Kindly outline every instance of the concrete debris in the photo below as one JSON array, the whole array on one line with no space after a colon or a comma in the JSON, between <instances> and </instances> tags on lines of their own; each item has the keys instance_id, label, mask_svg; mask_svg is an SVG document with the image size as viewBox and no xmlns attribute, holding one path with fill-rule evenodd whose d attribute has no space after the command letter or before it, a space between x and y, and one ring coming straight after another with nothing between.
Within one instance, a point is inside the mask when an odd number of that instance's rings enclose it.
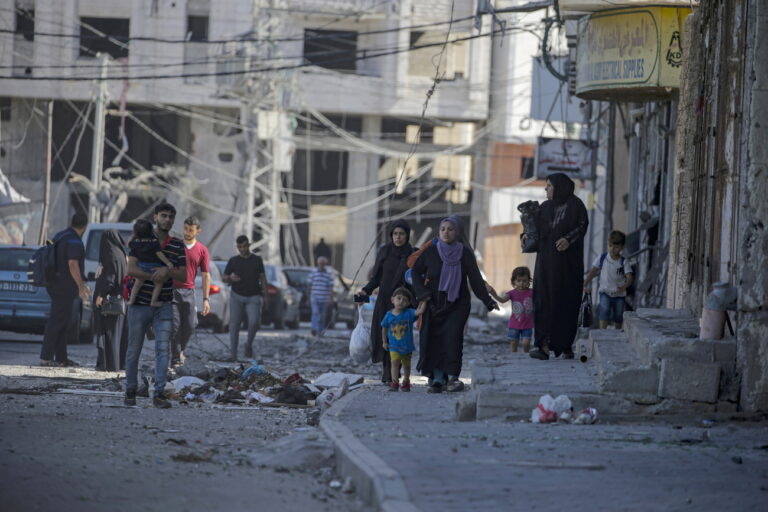
<instances>
[{"instance_id":1,"label":"concrete debris","mask_svg":"<svg viewBox=\"0 0 768 512\"><path fill-rule=\"evenodd\" d=\"M351 477L347 477L344 482L340 490L344 493L353 493L355 489L354 488L354 484Z\"/></svg>"},{"instance_id":2,"label":"concrete debris","mask_svg":"<svg viewBox=\"0 0 768 512\"><path fill-rule=\"evenodd\" d=\"M329 388L341 386L342 381L346 379L349 386L357 385L363 382L364 378L362 375L342 373L340 372L329 372L321 375L315 379L312 383L319 388Z\"/></svg>"}]
</instances>

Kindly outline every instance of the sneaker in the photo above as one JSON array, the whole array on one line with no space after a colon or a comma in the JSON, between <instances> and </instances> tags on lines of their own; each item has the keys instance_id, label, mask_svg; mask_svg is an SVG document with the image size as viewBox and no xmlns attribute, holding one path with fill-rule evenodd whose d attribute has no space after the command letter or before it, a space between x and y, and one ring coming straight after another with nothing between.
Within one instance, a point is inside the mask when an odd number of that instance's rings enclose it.
<instances>
[{"instance_id":1,"label":"sneaker","mask_svg":"<svg viewBox=\"0 0 768 512\"><path fill-rule=\"evenodd\" d=\"M401 391L406 392L410 392L411 390L411 385L409 381L404 381L401 386Z\"/></svg>"},{"instance_id":2,"label":"sneaker","mask_svg":"<svg viewBox=\"0 0 768 512\"><path fill-rule=\"evenodd\" d=\"M427 393L442 393L443 389L442 385L438 383L434 383L427 388Z\"/></svg>"},{"instance_id":3,"label":"sneaker","mask_svg":"<svg viewBox=\"0 0 768 512\"><path fill-rule=\"evenodd\" d=\"M451 392L459 392L464 390L465 386L463 382L458 379L453 379L447 384L446 389L446 391Z\"/></svg>"},{"instance_id":4,"label":"sneaker","mask_svg":"<svg viewBox=\"0 0 768 512\"><path fill-rule=\"evenodd\" d=\"M538 347L533 348L529 353L529 357L541 360L548 360L549 358L549 354L545 352L541 349Z\"/></svg>"},{"instance_id":5,"label":"sneaker","mask_svg":"<svg viewBox=\"0 0 768 512\"><path fill-rule=\"evenodd\" d=\"M125 394L124 401L124 405L129 406L136 406L137 403L136 398L136 390L127 390Z\"/></svg>"},{"instance_id":6,"label":"sneaker","mask_svg":"<svg viewBox=\"0 0 768 512\"><path fill-rule=\"evenodd\" d=\"M396 382L392 382L389 384L389 388L388 390L392 392L397 392L399 389L399 384Z\"/></svg>"},{"instance_id":7,"label":"sneaker","mask_svg":"<svg viewBox=\"0 0 768 512\"><path fill-rule=\"evenodd\" d=\"M167 399L163 393L160 393L155 395L153 399L153 406L157 408L166 409L171 408L171 403Z\"/></svg>"}]
</instances>

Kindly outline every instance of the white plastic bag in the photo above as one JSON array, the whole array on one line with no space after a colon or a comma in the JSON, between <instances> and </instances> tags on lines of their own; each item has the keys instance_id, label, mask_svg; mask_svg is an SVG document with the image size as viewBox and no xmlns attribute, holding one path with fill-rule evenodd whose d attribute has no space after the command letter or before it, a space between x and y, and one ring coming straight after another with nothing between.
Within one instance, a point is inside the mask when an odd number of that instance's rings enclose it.
<instances>
[{"instance_id":1,"label":"white plastic bag","mask_svg":"<svg viewBox=\"0 0 768 512\"><path fill-rule=\"evenodd\" d=\"M565 395L559 395L555 400L551 395L547 394L540 397L539 402L536 408L532 410L531 419L531 423L549 423L556 422L561 415L567 414L569 420L572 408L571 400ZM564 416L563 421L567 420Z\"/></svg>"},{"instance_id":2,"label":"white plastic bag","mask_svg":"<svg viewBox=\"0 0 768 512\"><path fill-rule=\"evenodd\" d=\"M362 308L358 305L358 310L359 316L357 324L350 337L349 351L351 359L357 364L361 364L366 362L370 357L371 328L369 324L363 319Z\"/></svg>"},{"instance_id":3,"label":"white plastic bag","mask_svg":"<svg viewBox=\"0 0 768 512\"><path fill-rule=\"evenodd\" d=\"M349 384L346 378L344 378L338 387L330 388L323 391L316 399L316 405L322 411L332 406L332 404L345 395L346 395L349 389Z\"/></svg>"}]
</instances>

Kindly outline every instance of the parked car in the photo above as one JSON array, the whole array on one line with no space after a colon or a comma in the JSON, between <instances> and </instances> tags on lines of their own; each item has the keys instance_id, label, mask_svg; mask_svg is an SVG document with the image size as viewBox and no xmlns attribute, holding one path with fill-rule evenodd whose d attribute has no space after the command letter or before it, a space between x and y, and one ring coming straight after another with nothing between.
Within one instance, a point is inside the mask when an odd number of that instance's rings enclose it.
<instances>
[{"instance_id":1,"label":"parked car","mask_svg":"<svg viewBox=\"0 0 768 512\"><path fill-rule=\"evenodd\" d=\"M211 327L214 332L219 333L226 332L229 328L229 297L230 289L222 280L221 273L217 265L212 263L209 268L211 279L209 295L209 302L210 310L208 316L202 316L203 304L202 283L202 276L199 272L195 279L195 299L198 315L198 325L201 327Z\"/></svg>"},{"instance_id":2,"label":"parked car","mask_svg":"<svg viewBox=\"0 0 768 512\"><path fill-rule=\"evenodd\" d=\"M28 277L29 261L39 246L0 245L0 330L7 330L16 332L42 334L49 317L51 301L45 288L33 286ZM84 306L78 298L73 305L73 317L76 317L78 325L77 338L69 343L90 343L92 336L92 308L89 302Z\"/></svg>"},{"instance_id":3,"label":"parked car","mask_svg":"<svg viewBox=\"0 0 768 512\"><path fill-rule=\"evenodd\" d=\"M290 284L281 266L265 264L265 274L267 281L267 294L268 300L267 305L262 312L262 325L273 324L275 329L282 329L286 326L292 329L298 328L300 317L300 302L303 294Z\"/></svg>"},{"instance_id":4,"label":"parked car","mask_svg":"<svg viewBox=\"0 0 768 512\"><path fill-rule=\"evenodd\" d=\"M354 328L357 320L357 309L353 299L350 283L335 269L327 267L334 274L334 293L335 303L334 308L328 311L329 319L328 323L333 324L338 321L343 322L350 328ZM309 282L309 275L315 269L312 267L283 267L283 271L290 285L299 290L302 295L299 308L301 321L311 321L311 306L308 294Z\"/></svg>"}]
</instances>

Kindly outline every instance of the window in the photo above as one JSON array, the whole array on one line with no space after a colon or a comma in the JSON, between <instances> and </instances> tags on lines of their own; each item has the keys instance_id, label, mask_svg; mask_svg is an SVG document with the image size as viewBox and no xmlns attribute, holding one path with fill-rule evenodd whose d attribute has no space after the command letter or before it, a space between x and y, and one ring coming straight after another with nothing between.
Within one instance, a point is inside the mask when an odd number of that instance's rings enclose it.
<instances>
[{"instance_id":1,"label":"window","mask_svg":"<svg viewBox=\"0 0 768 512\"><path fill-rule=\"evenodd\" d=\"M527 157L523 157L521 164L521 173L520 175L521 179L529 179L534 177L534 158Z\"/></svg>"},{"instance_id":2,"label":"window","mask_svg":"<svg viewBox=\"0 0 768 512\"><path fill-rule=\"evenodd\" d=\"M0 121L11 121L11 113L12 105L10 97L0 97Z\"/></svg>"},{"instance_id":3,"label":"window","mask_svg":"<svg viewBox=\"0 0 768 512\"><path fill-rule=\"evenodd\" d=\"M356 71L357 45L357 32L307 29L304 33L304 45L303 54L306 61L310 64L333 70Z\"/></svg>"},{"instance_id":4,"label":"window","mask_svg":"<svg viewBox=\"0 0 768 512\"><path fill-rule=\"evenodd\" d=\"M16 7L16 27L15 32L23 36L28 41L34 41L34 35L35 26L34 21L34 9L25 9Z\"/></svg>"},{"instance_id":5,"label":"window","mask_svg":"<svg viewBox=\"0 0 768 512\"><path fill-rule=\"evenodd\" d=\"M187 16L187 35L186 37L187 41L196 42L203 42L208 40L208 36L209 18L206 16Z\"/></svg>"},{"instance_id":6,"label":"window","mask_svg":"<svg viewBox=\"0 0 768 512\"><path fill-rule=\"evenodd\" d=\"M410 43L408 55L409 61L408 73L412 76L418 76L433 77L435 73L436 55L440 54L442 45L445 41L445 33L437 31L410 31ZM452 80L467 77L469 49L468 41L460 41L447 45L439 64L440 70L445 80ZM457 33L451 35L451 39L464 37L468 34Z\"/></svg>"},{"instance_id":7,"label":"window","mask_svg":"<svg viewBox=\"0 0 768 512\"><path fill-rule=\"evenodd\" d=\"M128 57L128 50L130 27L130 20L122 18L98 18L84 17L79 19L81 23L80 36L80 56L93 57L98 53L106 53L115 58L123 58Z\"/></svg>"}]
</instances>

